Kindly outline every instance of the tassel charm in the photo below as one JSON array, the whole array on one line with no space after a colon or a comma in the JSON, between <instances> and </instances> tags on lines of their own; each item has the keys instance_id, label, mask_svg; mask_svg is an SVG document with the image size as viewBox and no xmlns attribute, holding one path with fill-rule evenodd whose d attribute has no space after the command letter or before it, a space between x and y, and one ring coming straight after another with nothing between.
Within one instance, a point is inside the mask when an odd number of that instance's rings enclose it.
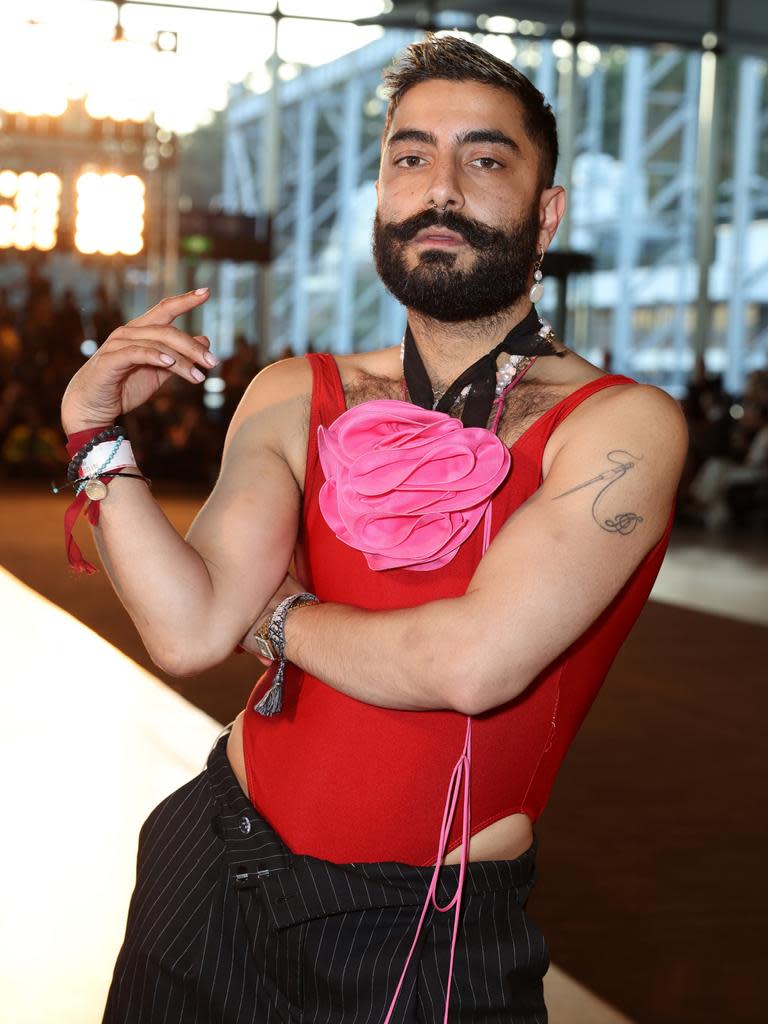
<instances>
[{"instance_id":1,"label":"tassel charm","mask_svg":"<svg viewBox=\"0 0 768 1024\"><path fill-rule=\"evenodd\" d=\"M277 668L271 686L264 696L253 706L253 710L264 717L272 717L277 715L282 711L283 690L283 686L285 667L285 661L283 657L277 663Z\"/></svg>"},{"instance_id":2,"label":"tassel charm","mask_svg":"<svg viewBox=\"0 0 768 1024\"><path fill-rule=\"evenodd\" d=\"M314 595L306 592L291 595L278 604L271 617L266 633L266 637L274 652L266 656L275 658L275 672L271 686L264 696L253 706L253 710L264 717L273 717L281 712L283 700L283 686L286 662L285 655L285 621L288 611L293 607L311 603L318 603L318 598Z\"/></svg>"}]
</instances>

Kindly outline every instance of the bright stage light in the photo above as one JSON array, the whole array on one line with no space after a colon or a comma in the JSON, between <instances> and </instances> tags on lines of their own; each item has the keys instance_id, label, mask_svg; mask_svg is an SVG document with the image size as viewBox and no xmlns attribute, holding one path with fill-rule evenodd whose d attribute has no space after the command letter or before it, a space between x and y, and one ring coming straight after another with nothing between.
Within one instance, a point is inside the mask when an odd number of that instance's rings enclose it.
<instances>
[{"instance_id":1,"label":"bright stage light","mask_svg":"<svg viewBox=\"0 0 768 1024\"><path fill-rule=\"evenodd\" d=\"M136 255L142 251L144 243L143 236L145 204L145 187L143 181L135 175L122 176L112 172L103 174L87 172L80 176L76 185L77 203L75 246L81 253L112 255L119 253L126 255Z\"/></svg>"},{"instance_id":2,"label":"bright stage light","mask_svg":"<svg viewBox=\"0 0 768 1024\"><path fill-rule=\"evenodd\" d=\"M0 37L0 108L14 114L21 114L31 117L49 116L58 117L66 111L68 104L67 85L57 73L62 61L62 50L66 53L68 48L62 45L60 37L31 20L15 25L4 24Z\"/></svg>"},{"instance_id":3,"label":"bright stage light","mask_svg":"<svg viewBox=\"0 0 768 1024\"><path fill-rule=\"evenodd\" d=\"M93 68L86 85L85 110L94 120L107 118L117 121L143 123L151 117L154 104L153 96L157 88L156 69L158 54L153 48L120 39L98 49L94 55Z\"/></svg>"},{"instance_id":4,"label":"bright stage light","mask_svg":"<svg viewBox=\"0 0 768 1024\"><path fill-rule=\"evenodd\" d=\"M14 242L15 224L15 215L13 210L10 206L0 205L0 249L7 249L12 247Z\"/></svg>"},{"instance_id":5,"label":"bright stage light","mask_svg":"<svg viewBox=\"0 0 768 1024\"><path fill-rule=\"evenodd\" d=\"M175 31L163 30L159 30L156 35L155 45L158 51L176 53L178 46L178 36Z\"/></svg>"},{"instance_id":6,"label":"bright stage light","mask_svg":"<svg viewBox=\"0 0 768 1024\"><path fill-rule=\"evenodd\" d=\"M20 174L7 169L0 171L0 198L11 201L7 203L0 203L0 249L14 248L23 251L34 249L49 251L56 246L59 217L61 182L59 176L48 171L42 174L26 171Z\"/></svg>"},{"instance_id":7,"label":"bright stage light","mask_svg":"<svg viewBox=\"0 0 768 1024\"><path fill-rule=\"evenodd\" d=\"M5 198L13 198L16 194L18 187L18 175L14 172L10 170L5 170L0 173L0 197Z\"/></svg>"}]
</instances>

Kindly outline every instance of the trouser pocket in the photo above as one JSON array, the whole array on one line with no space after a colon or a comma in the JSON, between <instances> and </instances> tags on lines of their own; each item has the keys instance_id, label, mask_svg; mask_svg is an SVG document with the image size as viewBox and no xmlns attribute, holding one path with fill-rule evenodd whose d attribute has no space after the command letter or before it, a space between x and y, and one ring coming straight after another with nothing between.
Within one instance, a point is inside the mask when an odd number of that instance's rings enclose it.
<instances>
[{"instance_id":1,"label":"trouser pocket","mask_svg":"<svg viewBox=\"0 0 768 1024\"><path fill-rule=\"evenodd\" d=\"M469 897L463 905L456 946L451 994L450 1021L484 1024L495 1022L506 1024L545 1024L547 1018L543 995L543 978L549 966L549 953L543 936L520 904L514 888ZM443 1022L444 994L450 959L453 912L433 913L420 961L419 994L419 1016L424 1021Z\"/></svg>"},{"instance_id":2,"label":"trouser pocket","mask_svg":"<svg viewBox=\"0 0 768 1024\"><path fill-rule=\"evenodd\" d=\"M336 914L306 922L303 940L303 1008L306 1021L322 1021L326 1024L350 1024L367 1021L371 1024L381 1024L384 1020L410 948L420 911L417 906L370 908ZM416 978L416 970L409 970L396 1004L391 1024L415 1024L418 1018L414 1014Z\"/></svg>"}]
</instances>

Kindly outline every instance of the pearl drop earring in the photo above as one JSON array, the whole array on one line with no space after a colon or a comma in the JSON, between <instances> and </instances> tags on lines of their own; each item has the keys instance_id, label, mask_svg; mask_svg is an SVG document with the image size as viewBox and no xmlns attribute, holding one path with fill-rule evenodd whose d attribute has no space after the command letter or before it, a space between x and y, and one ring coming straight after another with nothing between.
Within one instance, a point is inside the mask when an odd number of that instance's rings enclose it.
<instances>
[{"instance_id":1,"label":"pearl drop earring","mask_svg":"<svg viewBox=\"0 0 768 1024\"><path fill-rule=\"evenodd\" d=\"M542 249L534 265L533 278L533 283L529 291L529 298L532 303L536 303L542 298L544 291L544 287L542 281L543 275L541 269L544 253Z\"/></svg>"}]
</instances>

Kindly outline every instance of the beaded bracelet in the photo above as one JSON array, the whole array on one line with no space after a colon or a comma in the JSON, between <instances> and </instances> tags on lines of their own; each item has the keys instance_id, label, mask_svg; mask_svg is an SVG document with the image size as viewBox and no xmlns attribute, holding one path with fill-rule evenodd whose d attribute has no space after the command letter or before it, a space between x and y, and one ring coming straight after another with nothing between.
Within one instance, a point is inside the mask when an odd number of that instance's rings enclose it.
<instances>
[{"instance_id":1,"label":"beaded bracelet","mask_svg":"<svg viewBox=\"0 0 768 1024\"><path fill-rule=\"evenodd\" d=\"M93 448L102 443L115 440L120 436L124 437L125 433L122 427L118 425L114 425L106 428L97 434L82 446L71 459L67 469L67 480L73 483L78 479L79 471L81 464Z\"/></svg>"},{"instance_id":2,"label":"beaded bracelet","mask_svg":"<svg viewBox=\"0 0 768 1024\"><path fill-rule=\"evenodd\" d=\"M111 452L104 463L94 472L80 478L75 483L75 493L78 494L84 489L88 497L93 500L101 500L107 494L107 487L100 479L117 453L124 439L122 433L114 440L114 444ZM81 460L80 466L87 456L87 451ZM91 485L96 485L94 489Z\"/></svg>"},{"instance_id":3,"label":"beaded bracelet","mask_svg":"<svg viewBox=\"0 0 768 1024\"><path fill-rule=\"evenodd\" d=\"M67 468L67 482L61 487L51 484L52 493L58 493L66 487L73 486L76 495L64 515L64 532L68 561L73 570L90 574L96 572L96 568L85 559L73 536L73 528L80 513L84 508L86 517L93 527L98 526L101 500L107 495L107 483L117 476L129 476L151 482L142 475L123 471L137 467L123 428L118 425L111 425L100 429L98 427L74 432L67 439L67 452L73 456ZM98 451L99 446L109 447L110 441L112 445L109 454ZM90 453L95 453L91 461L95 464L86 468ZM117 464L114 469L108 468L115 460ZM82 441L82 446L72 451Z\"/></svg>"}]
</instances>

